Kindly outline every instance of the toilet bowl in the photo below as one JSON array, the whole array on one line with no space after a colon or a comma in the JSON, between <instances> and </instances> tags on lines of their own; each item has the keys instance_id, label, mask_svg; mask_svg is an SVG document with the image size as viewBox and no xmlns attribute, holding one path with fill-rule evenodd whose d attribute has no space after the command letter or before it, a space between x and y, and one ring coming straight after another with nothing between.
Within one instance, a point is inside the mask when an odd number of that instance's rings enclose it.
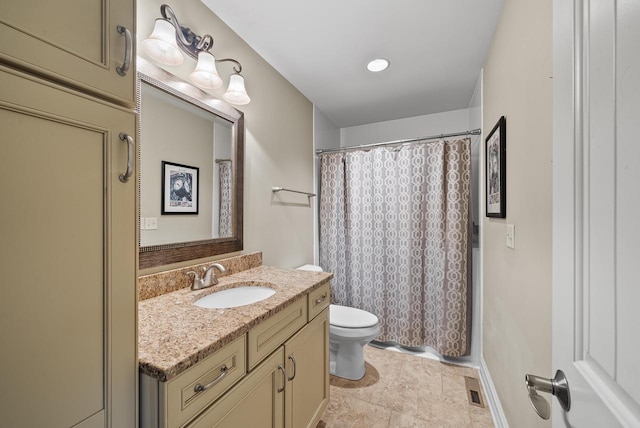
<instances>
[{"instance_id":1,"label":"toilet bowl","mask_svg":"<svg viewBox=\"0 0 640 428\"><path fill-rule=\"evenodd\" d=\"M380 333L379 320L375 315L360 309L331 304L329 318L330 324L329 333L330 355L330 374L350 380L360 380L365 375L365 365L363 348ZM301 270L322 271L321 267L313 265L305 265L297 268Z\"/></svg>"}]
</instances>

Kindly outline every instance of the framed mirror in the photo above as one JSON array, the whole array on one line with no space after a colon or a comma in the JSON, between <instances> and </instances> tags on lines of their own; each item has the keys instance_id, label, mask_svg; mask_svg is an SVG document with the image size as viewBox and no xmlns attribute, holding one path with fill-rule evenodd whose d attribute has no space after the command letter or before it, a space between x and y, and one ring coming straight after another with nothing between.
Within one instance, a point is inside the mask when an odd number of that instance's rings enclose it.
<instances>
[{"instance_id":1,"label":"framed mirror","mask_svg":"<svg viewBox=\"0 0 640 428\"><path fill-rule=\"evenodd\" d=\"M139 120L139 211L140 223L139 246L139 269L213 256L243 250L243 216L244 117L243 113L142 58L138 58L138 80L137 85Z\"/></svg>"}]
</instances>

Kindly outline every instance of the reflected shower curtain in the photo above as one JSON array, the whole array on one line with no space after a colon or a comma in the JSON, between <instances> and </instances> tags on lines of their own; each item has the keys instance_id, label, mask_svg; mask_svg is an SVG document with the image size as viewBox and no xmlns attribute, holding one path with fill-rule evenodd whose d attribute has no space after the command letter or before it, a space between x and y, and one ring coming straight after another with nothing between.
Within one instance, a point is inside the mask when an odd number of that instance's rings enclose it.
<instances>
[{"instance_id":1,"label":"reflected shower curtain","mask_svg":"<svg viewBox=\"0 0 640 428\"><path fill-rule=\"evenodd\" d=\"M320 238L320 265L327 271L333 272L332 289L332 302L363 309L378 315L382 332L377 340L394 341L405 346L432 346L441 354L454 357L468 354L470 347L470 313L471 309L469 227L470 175L470 139L422 142L392 148L382 147L365 150L323 154L321 159Z\"/></svg>"},{"instance_id":2,"label":"reflected shower curtain","mask_svg":"<svg viewBox=\"0 0 640 428\"><path fill-rule=\"evenodd\" d=\"M232 161L222 161L218 163L219 171L219 237L232 237L232 232L233 219L232 216Z\"/></svg>"}]
</instances>

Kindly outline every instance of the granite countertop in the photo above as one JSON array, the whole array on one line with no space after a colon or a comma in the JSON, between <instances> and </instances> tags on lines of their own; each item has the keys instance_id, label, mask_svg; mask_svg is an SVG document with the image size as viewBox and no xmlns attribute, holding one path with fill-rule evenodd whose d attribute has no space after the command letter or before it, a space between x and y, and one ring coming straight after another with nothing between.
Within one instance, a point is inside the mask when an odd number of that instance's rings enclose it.
<instances>
[{"instance_id":1,"label":"granite countertop","mask_svg":"<svg viewBox=\"0 0 640 428\"><path fill-rule=\"evenodd\" d=\"M329 281L333 275L326 272L315 272L261 266L221 278L219 284L205 289L196 291L186 288L141 301L138 305L138 354L140 371L161 381L170 380L248 331L253 327ZM228 288L232 288L237 282L249 282L274 288L277 293L262 301L241 307L224 309L210 309L197 307L192 303L201 297Z\"/></svg>"}]
</instances>

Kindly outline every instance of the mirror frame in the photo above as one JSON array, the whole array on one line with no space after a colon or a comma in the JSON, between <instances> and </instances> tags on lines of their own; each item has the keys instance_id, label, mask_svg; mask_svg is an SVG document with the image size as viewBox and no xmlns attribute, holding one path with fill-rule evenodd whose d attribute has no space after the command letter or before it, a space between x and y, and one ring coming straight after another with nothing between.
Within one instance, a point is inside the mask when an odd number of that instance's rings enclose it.
<instances>
[{"instance_id":1,"label":"mirror frame","mask_svg":"<svg viewBox=\"0 0 640 428\"><path fill-rule=\"evenodd\" d=\"M144 58L138 57L136 86L138 114L142 111L141 86L143 82L216 115L232 123L232 153L233 165L232 178L234 189L232 206L234 235L229 237L140 247L140 235L139 231L140 217L140 211L138 207L138 232L139 269L143 269L202 258L239 251L243 250L243 182L245 133L244 126L244 113L234 108L225 102L199 89L176 76L156 66ZM139 208L140 186L140 165L141 145L141 119L138 115L138 203Z\"/></svg>"}]
</instances>

